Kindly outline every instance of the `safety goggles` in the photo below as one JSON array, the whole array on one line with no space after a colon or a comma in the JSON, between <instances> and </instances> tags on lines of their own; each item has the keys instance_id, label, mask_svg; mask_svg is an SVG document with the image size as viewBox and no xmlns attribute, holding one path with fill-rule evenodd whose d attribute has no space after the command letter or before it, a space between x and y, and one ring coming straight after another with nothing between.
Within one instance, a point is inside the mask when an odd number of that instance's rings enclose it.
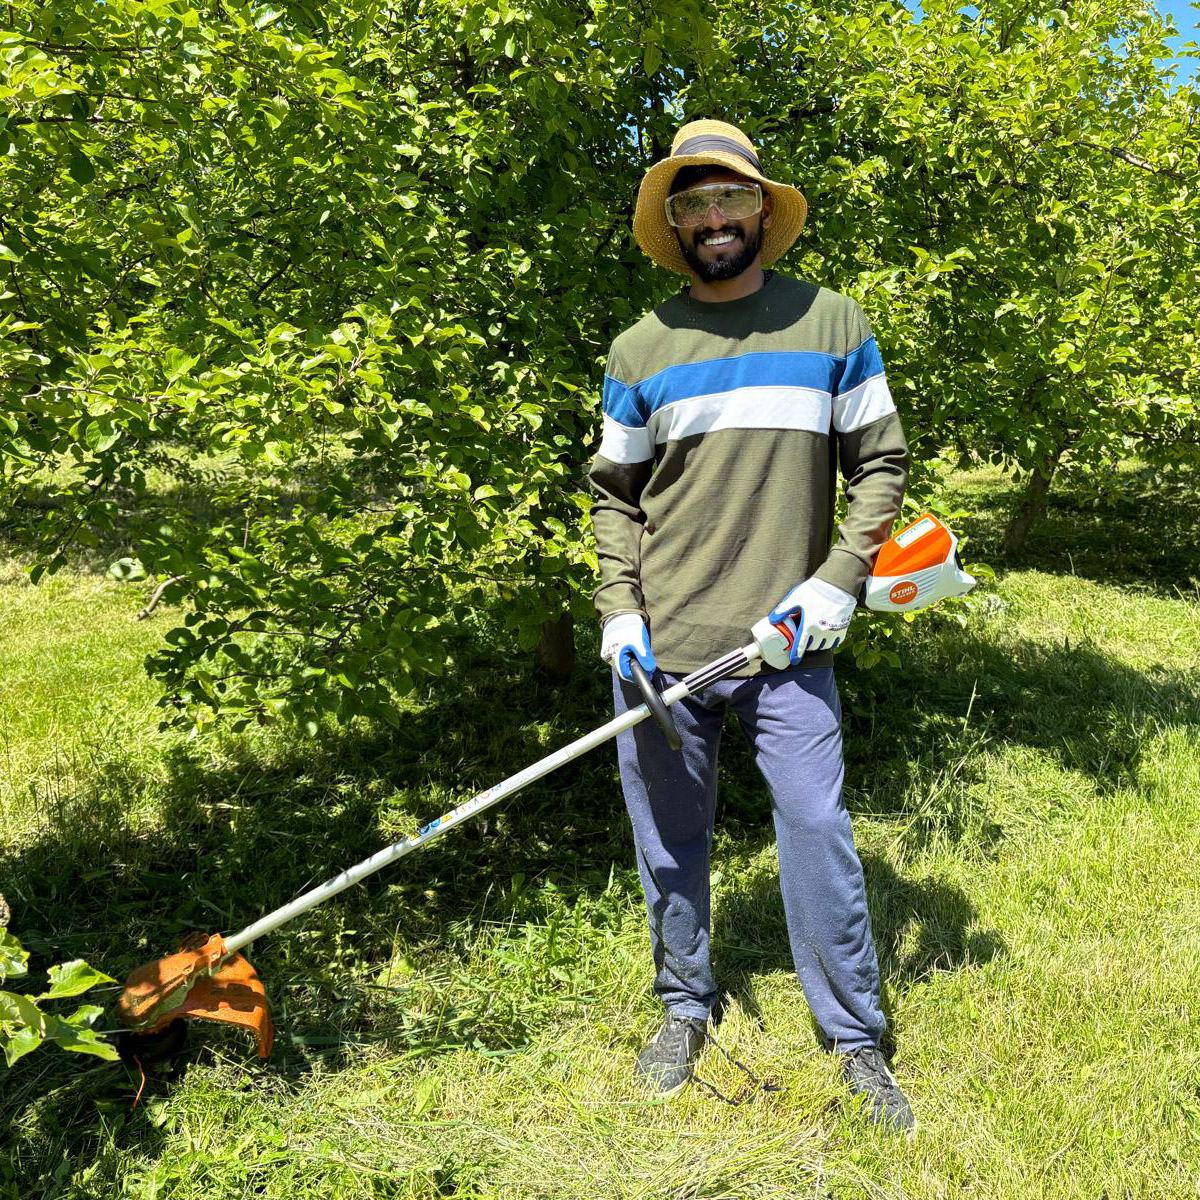
<instances>
[{"instance_id":1,"label":"safety goggles","mask_svg":"<svg viewBox=\"0 0 1200 1200\"><path fill-rule=\"evenodd\" d=\"M722 216L728 220L743 220L762 210L762 192L758 183L721 182L700 185L668 196L665 201L666 218L671 225L677 227L696 226L704 221L710 208L715 205Z\"/></svg>"}]
</instances>

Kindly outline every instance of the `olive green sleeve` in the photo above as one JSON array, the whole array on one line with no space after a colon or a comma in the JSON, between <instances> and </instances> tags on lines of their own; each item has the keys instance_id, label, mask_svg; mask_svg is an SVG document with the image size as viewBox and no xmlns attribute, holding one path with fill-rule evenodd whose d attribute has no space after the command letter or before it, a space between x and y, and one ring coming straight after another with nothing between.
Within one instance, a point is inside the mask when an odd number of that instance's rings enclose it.
<instances>
[{"instance_id":1,"label":"olive green sleeve","mask_svg":"<svg viewBox=\"0 0 1200 1200\"><path fill-rule=\"evenodd\" d=\"M589 481L597 497L591 511L596 543L600 583L593 594L594 603L602 619L624 612L645 612L640 579L640 547L645 518L639 503L641 493L650 477L654 461L629 464L617 463L597 454L589 474Z\"/></svg>"},{"instance_id":2,"label":"olive green sleeve","mask_svg":"<svg viewBox=\"0 0 1200 1200\"><path fill-rule=\"evenodd\" d=\"M899 416L894 412L859 429L837 435L838 456L848 505L845 518L839 526L837 538L826 560L815 572L815 577L857 596L873 565L878 551L889 535L900 509L909 473L910 457Z\"/></svg>"}]
</instances>

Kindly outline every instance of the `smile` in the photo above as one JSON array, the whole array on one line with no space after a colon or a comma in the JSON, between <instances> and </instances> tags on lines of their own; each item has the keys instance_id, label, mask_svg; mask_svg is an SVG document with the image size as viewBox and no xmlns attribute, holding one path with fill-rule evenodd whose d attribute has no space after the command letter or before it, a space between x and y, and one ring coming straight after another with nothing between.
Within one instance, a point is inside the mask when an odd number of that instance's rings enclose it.
<instances>
[{"instance_id":1,"label":"smile","mask_svg":"<svg viewBox=\"0 0 1200 1200\"><path fill-rule=\"evenodd\" d=\"M735 235L731 233L725 233L721 234L704 236L701 240L701 244L710 246L717 247L727 244L735 240Z\"/></svg>"}]
</instances>

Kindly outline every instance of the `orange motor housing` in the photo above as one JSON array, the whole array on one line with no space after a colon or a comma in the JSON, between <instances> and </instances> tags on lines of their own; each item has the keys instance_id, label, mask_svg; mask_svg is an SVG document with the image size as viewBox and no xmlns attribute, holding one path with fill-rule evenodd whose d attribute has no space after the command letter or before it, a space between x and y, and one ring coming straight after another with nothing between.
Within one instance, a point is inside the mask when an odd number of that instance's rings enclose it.
<instances>
[{"instance_id":1,"label":"orange motor housing","mask_svg":"<svg viewBox=\"0 0 1200 1200\"><path fill-rule=\"evenodd\" d=\"M877 611L916 611L947 597L964 595L975 586L975 579L961 569L957 538L937 517L927 512L907 525L882 546L864 589L863 602L867 608Z\"/></svg>"}]
</instances>

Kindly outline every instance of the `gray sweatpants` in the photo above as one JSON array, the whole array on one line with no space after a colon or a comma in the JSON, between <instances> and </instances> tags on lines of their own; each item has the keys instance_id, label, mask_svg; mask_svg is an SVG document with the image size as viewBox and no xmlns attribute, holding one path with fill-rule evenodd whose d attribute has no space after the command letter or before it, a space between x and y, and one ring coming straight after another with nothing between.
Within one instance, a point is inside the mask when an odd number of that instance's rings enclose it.
<instances>
[{"instance_id":1,"label":"gray sweatpants","mask_svg":"<svg viewBox=\"0 0 1200 1200\"><path fill-rule=\"evenodd\" d=\"M794 963L803 992L828 1043L844 1048L877 1044L887 1024L881 1009L879 972L866 901L864 879L842 795L843 767L840 702L831 666L722 681L671 707L684 744L681 752L672 752L651 720L617 737L619 766L649 913L656 993L675 1015L706 1020L717 997L709 959L710 892L709 875L715 801L717 755L725 708L731 704L770 791L777 839L782 896ZM613 672L616 713L641 703L636 687ZM679 681L668 673L656 680L662 688Z\"/></svg>"}]
</instances>

